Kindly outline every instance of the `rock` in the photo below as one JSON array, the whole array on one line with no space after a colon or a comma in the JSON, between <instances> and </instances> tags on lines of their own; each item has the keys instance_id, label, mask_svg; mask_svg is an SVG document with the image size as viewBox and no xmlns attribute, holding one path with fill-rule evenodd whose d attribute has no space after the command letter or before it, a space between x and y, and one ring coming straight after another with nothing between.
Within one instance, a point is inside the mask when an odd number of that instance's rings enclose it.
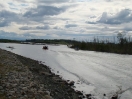
<instances>
[{"instance_id":1,"label":"rock","mask_svg":"<svg viewBox=\"0 0 132 99\"><path fill-rule=\"evenodd\" d=\"M118 95L113 95L111 99L118 99Z\"/></svg>"},{"instance_id":2,"label":"rock","mask_svg":"<svg viewBox=\"0 0 132 99\"><path fill-rule=\"evenodd\" d=\"M67 90L68 93L71 93L75 90L70 88L68 89Z\"/></svg>"},{"instance_id":3,"label":"rock","mask_svg":"<svg viewBox=\"0 0 132 99\"><path fill-rule=\"evenodd\" d=\"M15 79L18 84L20 80L21 79Z\"/></svg>"},{"instance_id":4,"label":"rock","mask_svg":"<svg viewBox=\"0 0 132 99\"><path fill-rule=\"evenodd\" d=\"M78 99L83 99L83 96L79 96Z\"/></svg>"},{"instance_id":5,"label":"rock","mask_svg":"<svg viewBox=\"0 0 132 99\"><path fill-rule=\"evenodd\" d=\"M3 94L5 91L6 90L0 90L1 93Z\"/></svg>"},{"instance_id":6,"label":"rock","mask_svg":"<svg viewBox=\"0 0 132 99\"><path fill-rule=\"evenodd\" d=\"M56 82L63 82L60 78L56 77L52 77L52 79Z\"/></svg>"},{"instance_id":7,"label":"rock","mask_svg":"<svg viewBox=\"0 0 132 99\"><path fill-rule=\"evenodd\" d=\"M42 98L47 99L53 99L51 96L47 95L46 95Z\"/></svg>"},{"instance_id":8,"label":"rock","mask_svg":"<svg viewBox=\"0 0 132 99\"><path fill-rule=\"evenodd\" d=\"M79 95L84 95L80 92L82 91L77 91L75 92Z\"/></svg>"},{"instance_id":9,"label":"rock","mask_svg":"<svg viewBox=\"0 0 132 99\"><path fill-rule=\"evenodd\" d=\"M27 87L23 87L21 88L25 91L27 91Z\"/></svg>"},{"instance_id":10,"label":"rock","mask_svg":"<svg viewBox=\"0 0 132 99\"><path fill-rule=\"evenodd\" d=\"M92 99L91 96L93 95L89 94L86 94L87 99Z\"/></svg>"},{"instance_id":11,"label":"rock","mask_svg":"<svg viewBox=\"0 0 132 99\"><path fill-rule=\"evenodd\" d=\"M50 95L50 91L44 91L49 95Z\"/></svg>"},{"instance_id":12,"label":"rock","mask_svg":"<svg viewBox=\"0 0 132 99\"><path fill-rule=\"evenodd\" d=\"M12 95L16 92L14 91L9 91L8 93Z\"/></svg>"},{"instance_id":13,"label":"rock","mask_svg":"<svg viewBox=\"0 0 132 99\"><path fill-rule=\"evenodd\" d=\"M18 86L17 85L16 83L11 85L14 87Z\"/></svg>"},{"instance_id":14,"label":"rock","mask_svg":"<svg viewBox=\"0 0 132 99\"><path fill-rule=\"evenodd\" d=\"M3 88L4 87L0 86L0 90L3 90Z\"/></svg>"},{"instance_id":15,"label":"rock","mask_svg":"<svg viewBox=\"0 0 132 99\"><path fill-rule=\"evenodd\" d=\"M51 77L52 77L52 74L48 72L40 72L41 75L45 75Z\"/></svg>"},{"instance_id":16,"label":"rock","mask_svg":"<svg viewBox=\"0 0 132 99\"><path fill-rule=\"evenodd\" d=\"M107 98L105 93L103 96L103 99L108 99L108 96Z\"/></svg>"},{"instance_id":17,"label":"rock","mask_svg":"<svg viewBox=\"0 0 132 99\"><path fill-rule=\"evenodd\" d=\"M75 82L73 81L72 81L68 83L70 84L68 85L73 86Z\"/></svg>"}]
</instances>

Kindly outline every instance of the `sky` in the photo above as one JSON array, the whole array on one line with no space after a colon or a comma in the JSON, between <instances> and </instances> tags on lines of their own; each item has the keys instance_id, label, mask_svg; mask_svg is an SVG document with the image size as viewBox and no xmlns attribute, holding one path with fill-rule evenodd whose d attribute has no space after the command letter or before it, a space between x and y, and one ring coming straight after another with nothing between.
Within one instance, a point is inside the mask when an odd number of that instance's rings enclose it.
<instances>
[{"instance_id":1,"label":"sky","mask_svg":"<svg viewBox=\"0 0 132 99\"><path fill-rule=\"evenodd\" d=\"M123 33L127 36L132 37L132 0L1 0L0 5L0 38L9 39L42 39L68 39L85 40L92 39L96 37L103 37L101 38L110 37L116 37L118 33Z\"/></svg>"}]
</instances>

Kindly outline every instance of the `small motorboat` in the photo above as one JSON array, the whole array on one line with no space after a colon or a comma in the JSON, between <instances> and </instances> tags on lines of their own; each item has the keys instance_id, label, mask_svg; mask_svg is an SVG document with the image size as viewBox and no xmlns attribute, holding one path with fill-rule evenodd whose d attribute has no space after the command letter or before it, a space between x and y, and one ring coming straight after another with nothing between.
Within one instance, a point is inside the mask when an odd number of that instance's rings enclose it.
<instances>
[{"instance_id":1,"label":"small motorboat","mask_svg":"<svg viewBox=\"0 0 132 99\"><path fill-rule=\"evenodd\" d=\"M45 50L48 50L48 46L43 46L44 51Z\"/></svg>"}]
</instances>

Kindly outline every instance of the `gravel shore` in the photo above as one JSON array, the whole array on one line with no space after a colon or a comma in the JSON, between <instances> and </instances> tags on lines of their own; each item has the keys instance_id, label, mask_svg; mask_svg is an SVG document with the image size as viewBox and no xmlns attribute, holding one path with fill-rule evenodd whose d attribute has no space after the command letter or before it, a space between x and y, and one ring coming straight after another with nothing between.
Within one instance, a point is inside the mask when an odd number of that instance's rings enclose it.
<instances>
[{"instance_id":1,"label":"gravel shore","mask_svg":"<svg viewBox=\"0 0 132 99\"><path fill-rule=\"evenodd\" d=\"M24 56L17 55L13 53L0 49L0 99L82 99L84 98L83 94L79 91L76 91L72 88L74 84L74 83L72 80L71 82L62 80L59 76L60 75L55 75L55 74L51 72L49 68L41 63L41 62L27 58L23 57ZM92 98L88 97L86 98L90 99Z\"/></svg>"}]
</instances>

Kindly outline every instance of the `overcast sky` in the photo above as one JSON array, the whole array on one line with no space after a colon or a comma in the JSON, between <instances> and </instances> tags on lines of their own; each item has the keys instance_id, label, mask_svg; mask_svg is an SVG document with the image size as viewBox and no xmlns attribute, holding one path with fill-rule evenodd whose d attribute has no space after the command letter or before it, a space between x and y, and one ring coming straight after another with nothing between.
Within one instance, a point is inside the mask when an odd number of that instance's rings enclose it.
<instances>
[{"instance_id":1,"label":"overcast sky","mask_svg":"<svg viewBox=\"0 0 132 99\"><path fill-rule=\"evenodd\" d=\"M104 37L111 37L116 36L119 32L124 33L129 36L132 36L132 0L1 0L0 3L0 38L15 39L72 39L74 38L80 40L84 40L95 37L99 36Z\"/></svg>"}]
</instances>

